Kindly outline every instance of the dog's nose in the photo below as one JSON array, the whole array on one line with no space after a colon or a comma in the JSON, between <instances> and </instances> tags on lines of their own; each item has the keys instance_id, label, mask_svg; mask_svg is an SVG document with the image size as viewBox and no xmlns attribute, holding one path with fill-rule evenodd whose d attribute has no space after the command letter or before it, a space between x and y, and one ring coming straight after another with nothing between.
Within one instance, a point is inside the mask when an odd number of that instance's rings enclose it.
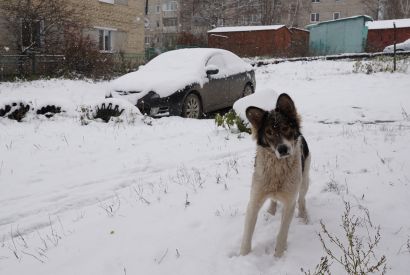
<instances>
[{"instance_id":1,"label":"dog's nose","mask_svg":"<svg viewBox=\"0 0 410 275\"><path fill-rule=\"evenodd\" d=\"M288 154L288 147L285 145L282 144L278 146L277 150L280 155L283 156Z\"/></svg>"}]
</instances>

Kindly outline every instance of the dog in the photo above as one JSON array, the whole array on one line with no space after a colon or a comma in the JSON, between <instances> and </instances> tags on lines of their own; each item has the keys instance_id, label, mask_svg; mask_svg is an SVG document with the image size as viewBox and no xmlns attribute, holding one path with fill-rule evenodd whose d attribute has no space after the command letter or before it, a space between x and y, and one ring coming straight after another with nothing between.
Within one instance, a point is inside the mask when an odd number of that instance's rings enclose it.
<instances>
[{"instance_id":1,"label":"dog","mask_svg":"<svg viewBox=\"0 0 410 275\"><path fill-rule=\"evenodd\" d=\"M288 94L282 94L278 97L276 108L269 112L256 107L247 107L246 116L251 124L253 138L256 140L257 145L250 197L246 213L243 237L240 252L243 256L248 254L251 250L252 238L259 210L267 199L272 199L268 211L272 215L276 214L277 200L283 204L283 209L280 228L276 241L275 256L280 258L286 249L289 226L293 217L297 199L299 216L307 223L308 219L305 198L309 184L309 172L311 157L307 143L301 132L301 120L293 101Z\"/></svg>"}]
</instances>

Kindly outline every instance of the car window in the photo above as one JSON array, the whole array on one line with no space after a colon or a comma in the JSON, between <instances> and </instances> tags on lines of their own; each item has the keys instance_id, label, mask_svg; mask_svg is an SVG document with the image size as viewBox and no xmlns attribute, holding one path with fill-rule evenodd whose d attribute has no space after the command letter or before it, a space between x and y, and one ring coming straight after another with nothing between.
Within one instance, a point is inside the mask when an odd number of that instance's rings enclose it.
<instances>
[{"instance_id":1,"label":"car window","mask_svg":"<svg viewBox=\"0 0 410 275\"><path fill-rule=\"evenodd\" d=\"M215 66L219 69L219 73L214 76L217 77L222 77L226 76L226 65L224 60L222 56L218 54L213 56L207 61L206 66L206 67L210 65Z\"/></svg>"}]
</instances>

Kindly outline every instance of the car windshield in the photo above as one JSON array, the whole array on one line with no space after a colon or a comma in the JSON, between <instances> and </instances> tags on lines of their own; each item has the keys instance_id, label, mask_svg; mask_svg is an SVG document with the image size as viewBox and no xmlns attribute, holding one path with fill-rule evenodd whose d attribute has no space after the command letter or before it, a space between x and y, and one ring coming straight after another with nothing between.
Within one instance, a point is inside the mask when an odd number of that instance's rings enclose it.
<instances>
[{"instance_id":1,"label":"car windshield","mask_svg":"<svg viewBox=\"0 0 410 275\"><path fill-rule=\"evenodd\" d=\"M173 71L177 70L192 71L192 70L197 71L204 68L205 63L208 55L208 51L204 49L190 50L189 51L185 50L172 51L161 54L146 64L143 68L143 70L154 71L160 70L163 71Z\"/></svg>"}]
</instances>

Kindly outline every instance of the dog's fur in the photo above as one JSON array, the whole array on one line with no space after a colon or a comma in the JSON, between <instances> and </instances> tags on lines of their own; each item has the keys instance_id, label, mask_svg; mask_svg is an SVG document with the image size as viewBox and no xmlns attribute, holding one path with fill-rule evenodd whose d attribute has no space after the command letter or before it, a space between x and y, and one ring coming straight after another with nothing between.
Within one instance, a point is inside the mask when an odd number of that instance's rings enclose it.
<instances>
[{"instance_id":1,"label":"dog's fur","mask_svg":"<svg viewBox=\"0 0 410 275\"><path fill-rule=\"evenodd\" d=\"M247 208L244 231L240 254L245 255L251 251L252 238L259 210L267 199L271 199L271 204L268 212L274 215L276 211L276 201L283 203L283 210L280 229L276 239L275 256L281 257L286 249L287 237L290 224L293 217L297 198L299 193L298 204L299 215L306 223L308 218L306 209L305 196L308 189L309 181L310 153L306 142L300 131L300 119L292 99L286 94L281 94L277 101L276 109L270 112L254 107L247 108L246 115L252 126L252 133L257 142L256 157L249 204Z\"/></svg>"}]
</instances>

